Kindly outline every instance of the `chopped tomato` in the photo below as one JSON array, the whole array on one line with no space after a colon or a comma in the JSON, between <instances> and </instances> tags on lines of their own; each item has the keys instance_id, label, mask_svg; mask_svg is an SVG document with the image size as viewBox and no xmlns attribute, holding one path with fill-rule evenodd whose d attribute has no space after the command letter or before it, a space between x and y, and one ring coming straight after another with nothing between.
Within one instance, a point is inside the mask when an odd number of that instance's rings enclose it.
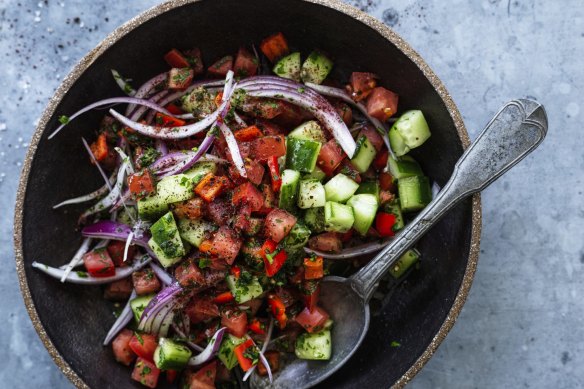
<instances>
[{"instance_id":1,"label":"chopped tomato","mask_svg":"<svg viewBox=\"0 0 584 389\"><path fill-rule=\"evenodd\" d=\"M286 40L284 36L281 32L279 32L266 38L261 42L260 47L261 50L271 62L274 62L281 57L286 56L289 52L289 48Z\"/></svg>"},{"instance_id":2,"label":"chopped tomato","mask_svg":"<svg viewBox=\"0 0 584 389\"><path fill-rule=\"evenodd\" d=\"M126 242L124 241L115 241L111 240L107 247L107 251L116 267L124 266L125 264L123 261L124 253ZM128 249L128 253L127 256L129 260L133 259L136 253L136 246L130 245Z\"/></svg>"},{"instance_id":3,"label":"chopped tomato","mask_svg":"<svg viewBox=\"0 0 584 389\"><path fill-rule=\"evenodd\" d=\"M233 223L233 227L236 231L241 232L246 231L250 228L251 210L251 206L246 203L239 207L238 211L235 216Z\"/></svg>"},{"instance_id":4,"label":"chopped tomato","mask_svg":"<svg viewBox=\"0 0 584 389\"><path fill-rule=\"evenodd\" d=\"M279 168L278 157L272 155L267 161L268 167L270 172L270 176L272 184L272 190L275 192L279 192L281 187L282 182Z\"/></svg>"},{"instance_id":5,"label":"chopped tomato","mask_svg":"<svg viewBox=\"0 0 584 389\"><path fill-rule=\"evenodd\" d=\"M283 266L287 259L287 254L285 250L277 250L277 243L272 240L267 239L262 247L261 252L263 259L267 277L273 277Z\"/></svg>"},{"instance_id":6,"label":"chopped tomato","mask_svg":"<svg viewBox=\"0 0 584 389\"><path fill-rule=\"evenodd\" d=\"M395 215L389 213L379 212L376 218L376 229L380 236L385 237L390 237L395 235L394 230L393 232L393 227L396 221Z\"/></svg>"},{"instance_id":7,"label":"chopped tomato","mask_svg":"<svg viewBox=\"0 0 584 389\"><path fill-rule=\"evenodd\" d=\"M129 346L135 354L139 357L148 361L149 362L154 363L153 359L154 353L158 345L158 341L156 336L151 334L143 333L137 333L133 333L133 334L129 343Z\"/></svg>"},{"instance_id":8,"label":"chopped tomato","mask_svg":"<svg viewBox=\"0 0 584 389\"><path fill-rule=\"evenodd\" d=\"M157 292L161 289L161 284L157 277L154 273L149 267L144 270L139 270L132 273L132 279L133 285L137 295L142 295L149 294Z\"/></svg>"},{"instance_id":9,"label":"chopped tomato","mask_svg":"<svg viewBox=\"0 0 584 389\"><path fill-rule=\"evenodd\" d=\"M305 258L303 263L305 270L305 280L319 279L324 276L323 263L323 258L319 256L314 258Z\"/></svg>"},{"instance_id":10,"label":"chopped tomato","mask_svg":"<svg viewBox=\"0 0 584 389\"><path fill-rule=\"evenodd\" d=\"M349 105L343 102L339 102L335 104L335 108L337 112L347 126L351 126L353 123L353 115L352 110L349 106Z\"/></svg>"},{"instance_id":11,"label":"chopped tomato","mask_svg":"<svg viewBox=\"0 0 584 389\"><path fill-rule=\"evenodd\" d=\"M201 285L205 283L205 278L200 269L192 260L188 260L180 263L176 268L174 274L175 277L181 286L187 288L191 286Z\"/></svg>"},{"instance_id":12,"label":"chopped tomato","mask_svg":"<svg viewBox=\"0 0 584 389\"><path fill-rule=\"evenodd\" d=\"M173 212L178 218L196 220L201 218L203 213L204 205L204 201L199 197L195 197L185 201L172 204Z\"/></svg>"},{"instance_id":13,"label":"chopped tomato","mask_svg":"<svg viewBox=\"0 0 584 389\"><path fill-rule=\"evenodd\" d=\"M144 169L139 172L133 174L128 177L128 184L130 192L137 199L145 197L155 192L155 180L153 175L148 169Z\"/></svg>"},{"instance_id":14,"label":"chopped tomato","mask_svg":"<svg viewBox=\"0 0 584 389\"><path fill-rule=\"evenodd\" d=\"M319 298L320 290L320 282L313 280L306 280L302 283L302 287L301 289L302 293L302 297L306 308L313 312L316 307Z\"/></svg>"},{"instance_id":15,"label":"chopped tomato","mask_svg":"<svg viewBox=\"0 0 584 389\"><path fill-rule=\"evenodd\" d=\"M266 98L261 98L247 97L242 105L241 109L249 115L255 117L266 119L273 119L282 114L284 108L282 102L278 100L274 99Z\"/></svg>"},{"instance_id":16,"label":"chopped tomato","mask_svg":"<svg viewBox=\"0 0 584 389\"><path fill-rule=\"evenodd\" d=\"M379 194L379 201L381 205L388 203L394 200L395 199L395 195L389 191L381 190Z\"/></svg>"},{"instance_id":17,"label":"chopped tomato","mask_svg":"<svg viewBox=\"0 0 584 389\"><path fill-rule=\"evenodd\" d=\"M131 377L134 380L150 388L156 388L161 370L156 367L154 363L149 362L139 357L134 367Z\"/></svg>"},{"instance_id":18,"label":"chopped tomato","mask_svg":"<svg viewBox=\"0 0 584 389\"><path fill-rule=\"evenodd\" d=\"M234 205L249 204L251 207L251 211L254 212L259 211L262 207L264 203L264 198L261 192L250 182L245 182L247 183L242 184L235 188L233 192L232 201Z\"/></svg>"},{"instance_id":19,"label":"chopped tomato","mask_svg":"<svg viewBox=\"0 0 584 389\"><path fill-rule=\"evenodd\" d=\"M249 339L234 348L234 354L235 354L240 366L244 372L248 371L257 361L259 357L259 351L255 345L252 339ZM248 356L252 356L252 354L255 354L253 359Z\"/></svg>"},{"instance_id":20,"label":"chopped tomato","mask_svg":"<svg viewBox=\"0 0 584 389\"><path fill-rule=\"evenodd\" d=\"M175 115L179 115L184 114L184 112L180 107L173 103L169 103L165 108L172 114Z\"/></svg>"},{"instance_id":21,"label":"chopped tomato","mask_svg":"<svg viewBox=\"0 0 584 389\"><path fill-rule=\"evenodd\" d=\"M264 206L263 204L262 212L266 214L270 212L271 210L277 206L277 202L275 193L270 185L265 184L261 187L264 198Z\"/></svg>"},{"instance_id":22,"label":"chopped tomato","mask_svg":"<svg viewBox=\"0 0 584 389\"><path fill-rule=\"evenodd\" d=\"M264 230L267 237L278 243L286 236L297 222L297 218L293 215L286 211L275 208L266 216Z\"/></svg>"},{"instance_id":23,"label":"chopped tomato","mask_svg":"<svg viewBox=\"0 0 584 389\"><path fill-rule=\"evenodd\" d=\"M85 254L83 257L84 264L89 274L94 277L107 277L115 275L115 269L114 264L106 248L105 247L101 248L95 249Z\"/></svg>"},{"instance_id":24,"label":"chopped tomato","mask_svg":"<svg viewBox=\"0 0 584 389\"><path fill-rule=\"evenodd\" d=\"M274 373L278 371L279 367L279 363L280 353L275 350L271 350L264 353L265 358L268 362L271 372ZM267 370L263 363L258 363L257 371L260 376L264 376L268 375Z\"/></svg>"},{"instance_id":25,"label":"chopped tomato","mask_svg":"<svg viewBox=\"0 0 584 389\"><path fill-rule=\"evenodd\" d=\"M187 123L185 121L177 118L160 113L156 113L155 120L156 125L163 127L178 127L183 126Z\"/></svg>"},{"instance_id":26,"label":"chopped tomato","mask_svg":"<svg viewBox=\"0 0 584 389\"><path fill-rule=\"evenodd\" d=\"M234 300L234 297L231 291L227 291L222 293L221 293L214 298L213 301L216 304L225 304Z\"/></svg>"},{"instance_id":27,"label":"chopped tomato","mask_svg":"<svg viewBox=\"0 0 584 389\"><path fill-rule=\"evenodd\" d=\"M242 337L246 334L247 330L247 315L243 312L236 308L229 308L221 311L221 325L227 328L227 331L237 337Z\"/></svg>"},{"instance_id":28,"label":"chopped tomato","mask_svg":"<svg viewBox=\"0 0 584 389\"><path fill-rule=\"evenodd\" d=\"M317 160L317 164L319 168L323 170L323 172L329 176L333 175L334 171L341 163L346 156L346 155L341 148L337 142L333 139L332 139L322 146Z\"/></svg>"},{"instance_id":29,"label":"chopped tomato","mask_svg":"<svg viewBox=\"0 0 584 389\"><path fill-rule=\"evenodd\" d=\"M165 61L173 68L185 68L190 66L189 62L187 60L183 55L181 52L176 49L173 49L167 53L164 57Z\"/></svg>"},{"instance_id":30,"label":"chopped tomato","mask_svg":"<svg viewBox=\"0 0 584 389\"><path fill-rule=\"evenodd\" d=\"M354 233L354 229L350 228L347 232L340 234L340 238L343 243L349 242Z\"/></svg>"},{"instance_id":31,"label":"chopped tomato","mask_svg":"<svg viewBox=\"0 0 584 389\"><path fill-rule=\"evenodd\" d=\"M256 318L254 318L248 326L249 330L257 334L264 335L266 334L266 323Z\"/></svg>"},{"instance_id":32,"label":"chopped tomato","mask_svg":"<svg viewBox=\"0 0 584 389\"><path fill-rule=\"evenodd\" d=\"M350 83L347 87L347 90L351 97L355 101L360 101L366 98L373 90L377 85L376 81L377 77L374 73L357 72L353 72L350 78Z\"/></svg>"},{"instance_id":33,"label":"chopped tomato","mask_svg":"<svg viewBox=\"0 0 584 389\"><path fill-rule=\"evenodd\" d=\"M188 375L187 384L188 384L187 389L214 389L216 384L214 384L216 377L217 373L217 362L218 361L214 360L207 364L200 369L196 373Z\"/></svg>"},{"instance_id":34,"label":"chopped tomato","mask_svg":"<svg viewBox=\"0 0 584 389\"><path fill-rule=\"evenodd\" d=\"M259 137L263 136L263 135L262 131L257 127L258 126L252 125L234 132L234 135L237 141L242 142L246 142L251 141Z\"/></svg>"},{"instance_id":35,"label":"chopped tomato","mask_svg":"<svg viewBox=\"0 0 584 389\"><path fill-rule=\"evenodd\" d=\"M327 232L315 236L311 238L308 243L311 249L326 252L334 252L332 253L340 252L342 248L342 243L338 235L334 232Z\"/></svg>"},{"instance_id":36,"label":"chopped tomato","mask_svg":"<svg viewBox=\"0 0 584 389\"><path fill-rule=\"evenodd\" d=\"M285 131L277 125L270 121L260 119L256 119L256 124L265 135L284 135Z\"/></svg>"},{"instance_id":37,"label":"chopped tomato","mask_svg":"<svg viewBox=\"0 0 584 389\"><path fill-rule=\"evenodd\" d=\"M398 95L393 92L382 87L376 87L369 96L367 102L367 110L370 115L383 122L389 119L397 111Z\"/></svg>"},{"instance_id":38,"label":"chopped tomato","mask_svg":"<svg viewBox=\"0 0 584 389\"><path fill-rule=\"evenodd\" d=\"M234 65L233 71L234 71L236 77L244 78L256 75L258 67L258 62L254 55L250 51L245 48L241 47L238 52Z\"/></svg>"},{"instance_id":39,"label":"chopped tomato","mask_svg":"<svg viewBox=\"0 0 584 389\"><path fill-rule=\"evenodd\" d=\"M212 173L208 173L197 185L195 188L195 193L196 193L207 202L211 202L217 197L221 194L226 187L228 182L227 178L222 176L216 176Z\"/></svg>"},{"instance_id":40,"label":"chopped tomato","mask_svg":"<svg viewBox=\"0 0 584 389\"><path fill-rule=\"evenodd\" d=\"M304 329L310 333L317 332L322 330L324 323L329 319L329 315L323 308L317 307L311 312L307 307L297 315L295 319L297 323L301 325Z\"/></svg>"},{"instance_id":41,"label":"chopped tomato","mask_svg":"<svg viewBox=\"0 0 584 389\"><path fill-rule=\"evenodd\" d=\"M252 141L251 148L251 155L259 161L265 161L273 156L278 157L282 156L286 154L286 150L285 137L280 135L276 135L274 136L264 136L256 139Z\"/></svg>"},{"instance_id":42,"label":"chopped tomato","mask_svg":"<svg viewBox=\"0 0 584 389\"><path fill-rule=\"evenodd\" d=\"M284 304L280 297L274 294L269 294L267 298L268 303L270 307L272 313L274 317L278 322L280 329L282 329L286 326L288 319L286 313L286 309Z\"/></svg>"},{"instance_id":43,"label":"chopped tomato","mask_svg":"<svg viewBox=\"0 0 584 389\"><path fill-rule=\"evenodd\" d=\"M219 310L217 305L213 302L213 298L209 296L197 296L190 301L184 310L190 319L191 323L195 324L201 322L206 321L212 318L219 317Z\"/></svg>"},{"instance_id":44,"label":"chopped tomato","mask_svg":"<svg viewBox=\"0 0 584 389\"><path fill-rule=\"evenodd\" d=\"M213 238L213 251L219 258L224 259L230 266L234 261L238 254L243 242L239 237L234 230L226 226L221 226L215 234Z\"/></svg>"},{"instance_id":45,"label":"chopped tomato","mask_svg":"<svg viewBox=\"0 0 584 389\"><path fill-rule=\"evenodd\" d=\"M397 188L396 187L393 176L390 173L386 172L381 172L380 171L379 176L380 189L383 190L389 191L395 193Z\"/></svg>"},{"instance_id":46,"label":"chopped tomato","mask_svg":"<svg viewBox=\"0 0 584 389\"><path fill-rule=\"evenodd\" d=\"M106 287L104 291L104 298L111 301L123 301L127 300L130 296L132 292L133 288L130 278L125 278L120 280L109 283Z\"/></svg>"},{"instance_id":47,"label":"chopped tomato","mask_svg":"<svg viewBox=\"0 0 584 389\"><path fill-rule=\"evenodd\" d=\"M97 161L100 162L104 161L108 156L109 150L108 152L107 137L105 133L101 133L98 137L96 141L91 144L90 147L91 151Z\"/></svg>"},{"instance_id":48,"label":"chopped tomato","mask_svg":"<svg viewBox=\"0 0 584 389\"><path fill-rule=\"evenodd\" d=\"M286 101L278 100L279 109L278 107L279 114L273 119L277 124L286 128L294 128L301 124L305 119L305 114L301 108Z\"/></svg>"},{"instance_id":49,"label":"chopped tomato","mask_svg":"<svg viewBox=\"0 0 584 389\"><path fill-rule=\"evenodd\" d=\"M204 70L204 64L203 64L201 52L199 48L193 48L184 52L184 55L190 66L193 70L195 76L202 74Z\"/></svg>"},{"instance_id":50,"label":"chopped tomato","mask_svg":"<svg viewBox=\"0 0 584 389\"><path fill-rule=\"evenodd\" d=\"M166 378L167 382L171 384L176 380L178 373L178 371L176 370L167 370L166 373Z\"/></svg>"},{"instance_id":51,"label":"chopped tomato","mask_svg":"<svg viewBox=\"0 0 584 389\"><path fill-rule=\"evenodd\" d=\"M265 170L264 166L261 165L258 161L246 158L245 163L245 168L247 175L249 181L258 186L262 181Z\"/></svg>"},{"instance_id":52,"label":"chopped tomato","mask_svg":"<svg viewBox=\"0 0 584 389\"><path fill-rule=\"evenodd\" d=\"M374 127L367 125L360 130L359 136L363 135L363 136L367 137L378 153L381 150L384 145L384 141L382 137L379 133Z\"/></svg>"},{"instance_id":53,"label":"chopped tomato","mask_svg":"<svg viewBox=\"0 0 584 389\"><path fill-rule=\"evenodd\" d=\"M128 366L132 363L136 356L132 350L129 345L133 334L129 329L123 329L115 338L112 343L112 347L113 351L116 361Z\"/></svg>"},{"instance_id":54,"label":"chopped tomato","mask_svg":"<svg viewBox=\"0 0 584 389\"><path fill-rule=\"evenodd\" d=\"M184 89L188 87L191 83L194 77L194 73L192 69L187 67L183 68L173 68L169 71L168 76L168 89Z\"/></svg>"},{"instance_id":55,"label":"chopped tomato","mask_svg":"<svg viewBox=\"0 0 584 389\"><path fill-rule=\"evenodd\" d=\"M233 56L225 56L217 61L208 68L208 73L212 76L220 78L224 78L229 70L232 70L233 66Z\"/></svg>"},{"instance_id":56,"label":"chopped tomato","mask_svg":"<svg viewBox=\"0 0 584 389\"><path fill-rule=\"evenodd\" d=\"M380 171L384 169L387 165L388 157L389 157L389 153L387 149L383 149L381 152L376 155L376 157L373 162L373 167L378 171Z\"/></svg>"},{"instance_id":57,"label":"chopped tomato","mask_svg":"<svg viewBox=\"0 0 584 389\"><path fill-rule=\"evenodd\" d=\"M300 285L304 279L304 267L302 266L296 269L295 273L291 276L289 278L290 283L294 285Z\"/></svg>"}]
</instances>

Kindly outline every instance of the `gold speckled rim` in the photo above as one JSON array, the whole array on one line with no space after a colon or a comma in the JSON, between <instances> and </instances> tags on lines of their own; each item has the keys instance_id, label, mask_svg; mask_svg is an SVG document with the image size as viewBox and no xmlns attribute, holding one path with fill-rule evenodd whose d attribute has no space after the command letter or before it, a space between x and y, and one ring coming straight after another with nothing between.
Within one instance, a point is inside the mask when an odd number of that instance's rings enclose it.
<instances>
[{"instance_id":1,"label":"gold speckled rim","mask_svg":"<svg viewBox=\"0 0 584 389\"><path fill-rule=\"evenodd\" d=\"M20 286L26 307L34 327L50 355L66 377L78 388L90 388L69 365L58 351L48 336L41 322L31 297L25 274L22 247L22 229L24 197L32 162L42 134L49 120L53 115L56 107L73 84L97 58L120 39L140 25L174 8L201 0L170 0L146 11L116 29L82 59L65 78L48 104L33 135L28 151L25 158L18 188L15 215L14 242L16 267ZM469 146L470 141L460 114L452 98L440 80L416 51L411 48L405 41L382 22L351 6L336 0L302 0L308 2L318 4L341 12L359 21L375 30L398 48L417 65L441 97L455 125L462 144L465 149ZM399 380L394 384L393 388L402 388L420 371L437 349L453 326L465 302L473 280L478 260L481 228L481 213L480 194L475 194L472 200L472 224L470 248L466 270L459 290L452 306L444 322L424 352Z\"/></svg>"}]
</instances>

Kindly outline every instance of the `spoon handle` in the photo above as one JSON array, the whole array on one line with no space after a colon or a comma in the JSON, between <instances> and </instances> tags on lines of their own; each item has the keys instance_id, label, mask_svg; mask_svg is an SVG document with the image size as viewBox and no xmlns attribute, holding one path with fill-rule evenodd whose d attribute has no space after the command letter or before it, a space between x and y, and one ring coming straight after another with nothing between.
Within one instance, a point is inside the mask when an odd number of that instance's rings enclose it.
<instances>
[{"instance_id":1,"label":"spoon handle","mask_svg":"<svg viewBox=\"0 0 584 389\"><path fill-rule=\"evenodd\" d=\"M479 136L464 153L455 165L454 171L450 179L432 202L387 246L372 260L349 279L352 288L367 302L377 287L377 283L396 261L450 209L466 197L482 190L530 153L543 141L547 131L547 119L544 107L533 100L521 99L508 102L494 117Z\"/></svg>"}]
</instances>

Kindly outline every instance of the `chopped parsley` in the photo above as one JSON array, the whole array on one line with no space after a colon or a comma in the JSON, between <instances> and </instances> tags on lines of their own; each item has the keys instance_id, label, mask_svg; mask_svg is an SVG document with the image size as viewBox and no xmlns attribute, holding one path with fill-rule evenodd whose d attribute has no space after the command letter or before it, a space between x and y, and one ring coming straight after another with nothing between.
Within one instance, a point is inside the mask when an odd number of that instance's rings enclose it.
<instances>
[{"instance_id":1,"label":"chopped parsley","mask_svg":"<svg viewBox=\"0 0 584 389\"><path fill-rule=\"evenodd\" d=\"M64 125L69 123L70 119L69 117L65 115L61 115L58 119L59 122Z\"/></svg>"}]
</instances>

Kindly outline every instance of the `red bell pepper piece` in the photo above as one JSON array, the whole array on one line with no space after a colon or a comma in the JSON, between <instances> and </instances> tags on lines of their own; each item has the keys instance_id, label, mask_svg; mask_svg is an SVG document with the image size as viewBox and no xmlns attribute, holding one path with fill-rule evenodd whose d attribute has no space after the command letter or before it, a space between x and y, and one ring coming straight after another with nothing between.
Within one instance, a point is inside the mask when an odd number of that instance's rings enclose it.
<instances>
[{"instance_id":1,"label":"red bell pepper piece","mask_svg":"<svg viewBox=\"0 0 584 389\"><path fill-rule=\"evenodd\" d=\"M183 126L187 123L185 121L177 118L160 113L156 113L155 121L156 125L163 127L178 127Z\"/></svg>"},{"instance_id":2,"label":"red bell pepper piece","mask_svg":"<svg viewBox=\"0 0 584 389\"><path fill-rule=\"evenodd\" d=\"M278 321L280 329L282 329L286 326L288 318L287 318L285 306L281 298L274 294L270 294L267 298L272 313L276 320Z\"/></svg>"},{"instance_id":3,"label":"red bell pepper piece","mask_svg":"<svg viewBox=\"0 0 584 389\"><path fill-rule=\"evenodd\" d=\"M278 157L272 156L267 160L268 168L269 168L272 185L273 192L279 192L282 184L282 181L278 161Z\"/></svg>"},{"instance_id":4,"label":"red bell pepper piece","mask_svg":"<svg viewBox=\"0 0 584 389\"><path fill-rule=\"evenodd\" d=\"M234 132L234 135L237 141L242 142L248 142L260 137L264 135L263 134L261 130L256 126L252 125Z\"/></svg>"},{"instance_id":5,"label":"red bell pepper piece","mask_svg":"<svg viewBox=\"0 0 584 389\"><path fill-rule=\"evenodd\" d=\"M179 115L184 114L184 112L180 107L173 103L170 103L165 107L168 111L174 115Z\"/></svg>"},{"instance_id":6,"label":"red bell pepper piece","mask_svg":"<svg viewBox=\"0 0 584 389\"><path fill-rule=\"evenodd\" d=\"M283 250L277 250L277 243L274 241L269 239L264 242L260 252L263 258L267 276L272 277L279 271L284 264L287 259L287 253Z\"/></svg>"},{"instance_id":7,"label":"red bell pepper piece","mask_svg":"<svg viewBox=\"0 0 584 389\"><path fill-rule=\"evenodd\" d=\"M252 339L247 340L234 348L234 352L236 356L240 366L244 372L248 371L253 365L257 363L259 356L259 351L255 345Z\"/></svg>"},{"instance_id":8,"label":"red bell pepper piece","mask_svg":"<svg viewBox=\"0 0 584 389\"><path fill-rule=\"evenodd\" d=\"M231 274L236 278L239 278L241 274L241 269L237 266L232 266L230 270Z\"/></svg>"},{"instance_id":9,"label":"red bell pepper piece","mask_svg":"<svg viewBox=\"0 0 584 389\"><path fill-rule=\"evenodd\" d=\"M380 236L385 237L390 237L395 235L394 230L393 232L393 227L396 221L396 216L393 214L383 212L379 212L376 218L376 229Z\"/></svg>"},{"instance_id":10,"label":"red bell pepper piece","mask_svg":"<svg viewBox=\"0 0 584 389\"><path fill-rule=\"evenodd\" d=\"M251 321L251 322L248 326L249 330L257 334L264 335L266 334L265 327L265 323L262 322L256 318Z\"/></svg>"},{"instance_id":11,"label":"red bell pepper piece","mask_svg":"<svg viewBox=\"0 0 584 389\"><path fill-rule=\"evenodd\" d=\"M173 68L185 68L190 66L190 65L186 58L177 49L173 49L167 53L164 57L165 61Z\"/></svg>"},{"instance_id":12,"label":"red bell pepper piece","mask_svg":"<svg viewBox=\"0 0 584 389\"><path fill-rule=\"evenodd\" d=\"M218 304L225 304L234 300L234 297L231 291L228 291L221 293L218 295L213 299L213 303Z\"/></svg>"},{"instance_id":13,"label":"red bell pepper piece","mask_svg":"<svg viewBox=\"0 0 584 389\"><path fill-rule=\"evenodd\" d=\"M281 57L289 53L289 48L286 40L284 36L281 32L277 33L266 38L261 42L260 47L261 50L271 62L273 62Z\"/></svg>"},{"instance_id":14,"label":"red bell pepper piece","mask_svg":"<svg viewBox=\"0 0 584 389\"><path fill-rule=\"evenodd\" d=\"M101 133L98 137L97 140L90 145L90 148L96 160L100 162L104 161L107 157L109 152L107 142L107 138L105 133Z\"/></svg>"},{"instance_id":15,"label":"red bell pepper piece","mask_svg":"<svg viewBox=\"0 0 584 389\"><path fill-rule=\"evenodd\" d=\"M319 279L324 276L323 263L323 257L316 257L314 258L305 258L303 264L304 264L305 272L304 276L306 280Z\"/></svg>"}]
</instances>

